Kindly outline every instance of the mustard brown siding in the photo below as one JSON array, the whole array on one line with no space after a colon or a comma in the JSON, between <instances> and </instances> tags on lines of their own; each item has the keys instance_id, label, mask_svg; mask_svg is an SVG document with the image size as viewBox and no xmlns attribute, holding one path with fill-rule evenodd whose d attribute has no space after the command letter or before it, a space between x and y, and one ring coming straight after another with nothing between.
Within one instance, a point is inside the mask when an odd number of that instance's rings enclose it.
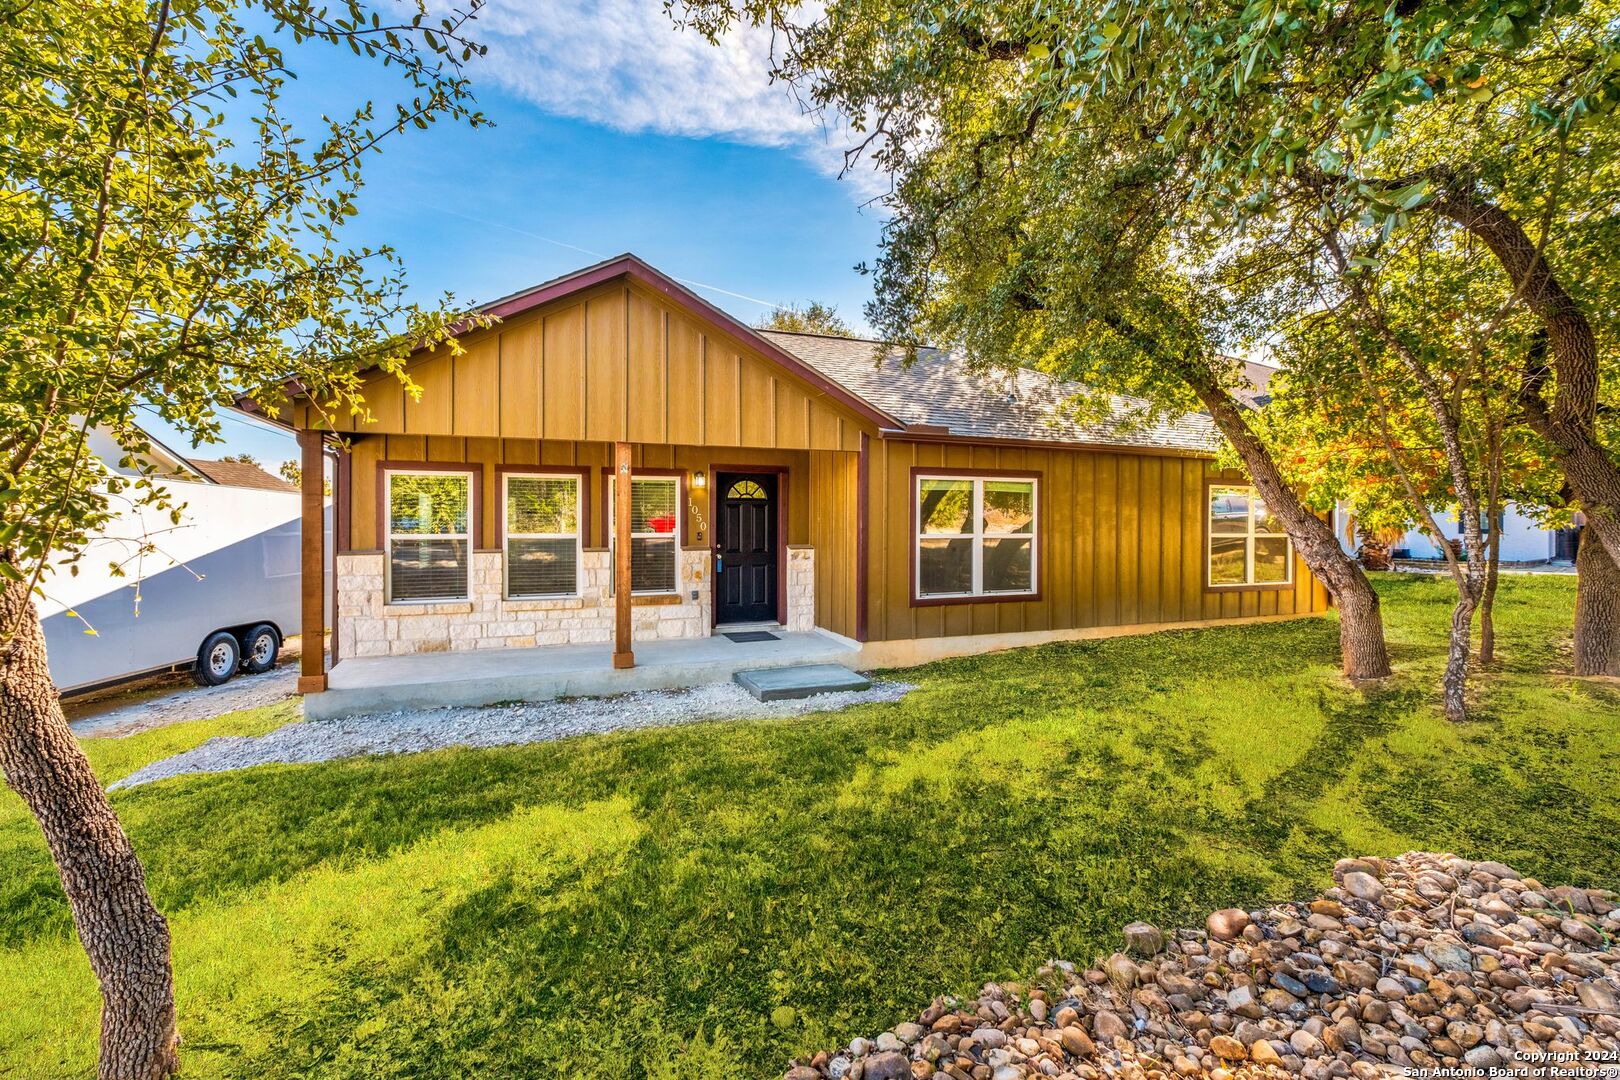
<instances>
[{"instance_id":1,"label":"mustard brown siding","mask_svg":"<svg viewBox=\"0 0 1620 1080\"><path fill-rule=\"evenodd\" d=\"M816 625L851 639L858 638L857 603L858 507L858 454L832 451L811 451L810 456L809 542L814 549L816 561L815 590Z\"/></svg>"},{"instance_id":2,"label":"mustard brown siding","mask_svg":"<svg viewBox=\"0 0 1620 1080\"><path fill-rule=\"evenodd\" d=\"M463 336L459 356L444 348L412 359L407 371L422 393L412 397L391 374L373 375L362 390L370 416L326 415L302 402L295 408L295 424L349 434L480 437L569 442L693 445L857 451L861 432L873 426L823 390L782 367L756 349L631 281L614 281Z\"/></svg>"},{"instance_id":3,"label":"mustard brown siding","mask_svg":"<svg viewBox=\"0 0 1620 1080\"><path fill-rule=\"evenodd\" d=\"M878 641L1174 623L1321 612L1329 606L1326 592L1296 556L1292 586L1211 590L1205 586L1205 491L1210 480L1242 482L1240 474L1218 472L1206 458L1138 453L914 442L880 437L869 441L865 640ZM913 475L915 469L1033 473L1040 478L1038 598L915 605L912 596ZM854 452L636 444L633 449L633 468L680 473L687 481L683 544L689 551L710 549L714 468L756 466L785 469L787 543L815 549L816 625L853 639L860 635L860 457ZM607 524L603 477L612 457L611 442L403 435L358 436L351 441L341 532L347 535L346 551L379 550L379 474L383 462L425 462L437 466L466 464L477 478L478 533L483 550L499 548L500 476L521 467L587 470L593 481L587 502L586 548L603 547ZM711 486L700 492L689 485L693 471L703 470Z\"/></svg>"},{"instance_id":4,"label":"mustard brown siding","mask_svg":"<svg viewBox=\"0 0 1620 1080\"><path fill-rule=\"evenodd\" d=\"M1207 590L1204 584L1205 482L1212 478L1242 482L1238 473L1218 473L1207 458L1161 454L930 443L878 438L872 443L868 561L868 640L881 641L1188 622L1212 619L1316 613L1328 607L1327 593L1296 556L1292 588ZM918 605L912 595L913 475L916 469L1036 473L1040 478L1036 598Z\"/></svg>"}]
</instances>

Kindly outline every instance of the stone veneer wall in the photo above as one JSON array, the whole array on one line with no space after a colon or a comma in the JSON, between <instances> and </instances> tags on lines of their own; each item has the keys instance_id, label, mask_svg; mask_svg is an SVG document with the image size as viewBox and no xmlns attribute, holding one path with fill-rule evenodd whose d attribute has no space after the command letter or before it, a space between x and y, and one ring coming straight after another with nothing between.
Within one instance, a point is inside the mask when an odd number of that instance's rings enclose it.
<instances>
[{"instance_id":1,"label":"stone veneer wall","mask_svg":"<svg viewBox=\"0 0 1620 1080\"><path fill-rule=\"evenodd\" d=\"M786 578L787 596L787 612L786 629L790 631L809 631L815 627L814 549L807 545L790 545L787 552L788 565Z\"/></svg>"},{"instance_id":2,"label":"stone veneer wall","mask_svg":"<svg viewBox=\"0 0 1620 1080\"><path fill-rule=\"evenodd\" d=\"M615 608L610 589L612 569L607 550L583 552L580 596L554 599L507 600L503 595L502 552L474 552L468 600L426 603L384 604L384 553L377 552L338 555L336 563L338 602L338 646L340 658L396 655L478 649L612 642ZM684 550L679 553L680 583L679 602L639 603L633 607L633 633L636 640L707 637L711 631L712 588L709 579L710 553ZM790 547L788 554L788 630L811 630L814 625L814 561L811 547Z\"/></svg>"}]
</instances>

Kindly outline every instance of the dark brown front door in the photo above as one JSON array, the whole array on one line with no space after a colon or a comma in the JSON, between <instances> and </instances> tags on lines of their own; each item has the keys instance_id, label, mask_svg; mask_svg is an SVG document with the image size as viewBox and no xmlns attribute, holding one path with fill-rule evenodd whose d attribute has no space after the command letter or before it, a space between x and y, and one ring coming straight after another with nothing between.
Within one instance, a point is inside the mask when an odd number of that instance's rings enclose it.
<instances>
[{"instance_id":1,"label":"dark brown front door","mask_svg":"<svg viewBox=\"0 0 1620 1080\"><path fill-rule=\"evenodd\" d=\"M716 622L721 624L770 621L777 620L777 573L778 567L777 476L773 474L717 473L719 515L715 534L716 568Z\"/></svg>"}]
</instances>

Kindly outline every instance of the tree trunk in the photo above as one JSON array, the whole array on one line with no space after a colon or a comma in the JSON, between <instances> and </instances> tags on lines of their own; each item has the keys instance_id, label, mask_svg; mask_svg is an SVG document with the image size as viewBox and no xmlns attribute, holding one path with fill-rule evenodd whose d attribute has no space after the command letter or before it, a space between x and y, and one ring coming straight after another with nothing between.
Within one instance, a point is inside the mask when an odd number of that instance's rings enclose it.
<instances>
[{"instance_id":1,"label":"tree trunk","mask_svg":"<svg viewBox=\"0 0 1620 1080\"><path fill-rule=\"evenodd\" d=\"M1352 681L1375 680L1391 675L1378 596L1359 564L1341 548L1331 525L1310 511L1281 475L1264 444L1252 433L1240 409L1215 380L1195 371L1187 376L1188 383L1209 410L1216 424L1238 454L1269 509L1278 516L1302 560L1329 591L1339 609L1342 674Z\"/></svg>"},{"instance_id":2,"label":"tree trunk","mask_svg":"<svg viewBox=\"0 0 1620 1080\"><path fill-rule=\"evenodd\" d=\"M1452 615L1447 663L1443 677L1443 705L1446 718L1454 722L1461 722L1467 719L1466 698L1466 686L1471 646L1472 619L1476 605L1471 592L1467 588L1459 590L1458 599Z\"/></svg>"},{"instance_id":3,"label":"tree trunk","mask_svg":"<svg viewBox=\"0 0 1620 1080\"><path fill-rule=\"evenodd\" d=\"M1526 424L1552 446L1563 473L1588 517L1590 529L1615 563L1620 564L1620 468L1599 441L1595 425L1600 377L1595 337L1588 319L1555 275L1540 246L1532 240L1518 220L1499 207L1466 190L1441 192L1432 205L1437 212L1479 237L1499 261L1526 307L1540 319L1553 356L1555 395L1550 407L1541 394L1550 372L1540 364L1527 365L1519 399Z\"/></svg>"},{"instance_id":4,"label":"tree trunk","mask_svg":"<svg viewBox=\"0 0 1620 1080\"><path fill-rule=\"evenodd\" d=\"M1574 670L1576 675L1603 675L1620 677L1620 570L1603 545L1592 539L1588 529L1583 531L1576 561L1578 579L1574 642Z\"/></svg>"},{"instance_id":5,"label":"tree trunk","mask_svg":"<svg viewBox=\"0 0 1620 1080\"><path fill-rule=\"evenodd\" d=\"M1488 562L1484 590L1480 604L1481 636L1479 652L1480 666L1485 667L1494 665L1494 602L1499 580L1500 542L1494 519L1492 537L1489 545Z\"/></svg>"},{"instance_id":6,"label":"tree trunk","mask_svg":"<svg viewBox=\"0 0 1620 1080\"><path fill-rule=\"evenodd\" d=\"M1490 527L1487 541L1485 585L1480 604L1481 636L1478 660L1482 668L1494 665L1494 601L1499 582L1500 566L1502 512L1501 501L1501 432L1499 424L1494 421L1490 424L1488 437L1490 447L1487 462L1486 518Z\"/></svg>"},{"instance_id":7,"label":"tree trunk","mask_svg":"<svg viewBox=\"0 0 1620 1080\"><path fill-rule=\"evenodd\" d=\"M77 930L103 996L98 1077L102 1080L156 1080L179 1072L178 1037L167 924L148 894L143 869L64 716L47 668L44 633L25 583L8 581L0 595L0 624L15 635L0 647L0 763L9 786L20 796L38 821L60 874Z\"/></svg>"}]
</instances>

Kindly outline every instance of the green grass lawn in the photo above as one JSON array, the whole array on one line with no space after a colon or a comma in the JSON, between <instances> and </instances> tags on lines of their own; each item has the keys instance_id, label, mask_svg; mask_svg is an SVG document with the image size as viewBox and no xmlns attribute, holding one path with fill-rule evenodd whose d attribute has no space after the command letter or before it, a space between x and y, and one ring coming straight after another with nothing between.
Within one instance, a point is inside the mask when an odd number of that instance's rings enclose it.
<instances>
[{"instance_id":1,"label":"green grass lawn","mask_svg":"<svg viewBox=\"0 0 1620 1080\"><path fill-rule=\"evenodd\" d=\"M1084 961L1117 946L1119 926L1135 917L1182 925L1211 908L1307 894L1327 884L1336 857L1427 848L1505 860L1548 881L1615 886L1620 871L1620 690L1566 678L1573 578L1506 578L1500 602L1502 670L1479 680L1477 720L1448 726L1434 704L1452 587L1443 579L1404 575L1379 581L1400 676L1367 697L1341 686L1335 668L1336 623L1329 618L1061 645L935 664L906 674L921 687L904 702L794 720L688 726L501 750L463 750L184 778L114 795L172 925L187 1075L208 1077L743 1076L779 1074L789 1054L876 1032L916 1013L934 994L1025 974L1053 955ZM0 1077L91 1076L98 998L43 845L18 801L0 792ZM263 732L292 716L281 706L85 745L104 782L218 734Z\"/></svg>"}]
</instances>

